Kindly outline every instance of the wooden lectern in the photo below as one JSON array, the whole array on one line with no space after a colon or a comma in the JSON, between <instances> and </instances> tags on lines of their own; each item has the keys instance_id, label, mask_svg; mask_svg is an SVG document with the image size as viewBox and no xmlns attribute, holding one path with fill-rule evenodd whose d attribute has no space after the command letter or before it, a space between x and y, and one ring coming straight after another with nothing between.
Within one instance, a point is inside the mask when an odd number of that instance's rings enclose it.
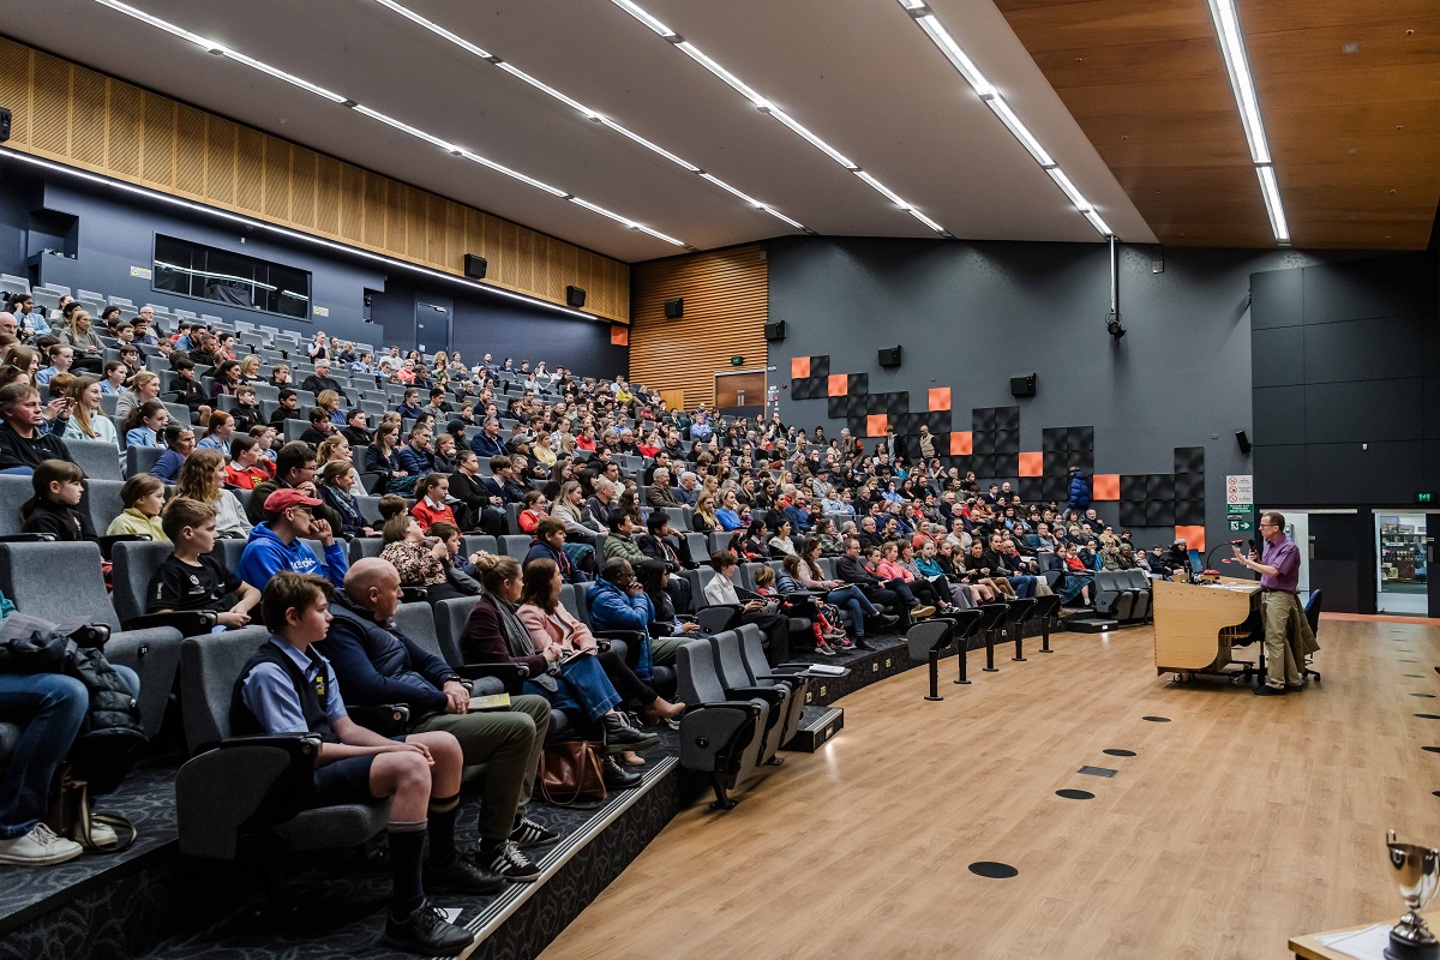
<instances>
[{"instance_id":1,"label":"wooden lectern","mask_svg":"<svg viewBox=\"0 0 1440 960\"><path fill-rule=\"evenodd\" d=\"M1221 674L1231 662L1231 646L1250 637L1259 616L1260 587L1257 581L1222 577L1212 583L1200 584L1155 580L1152 585L1155 658L1157 674Z\"/></svg>"}]
</instances>

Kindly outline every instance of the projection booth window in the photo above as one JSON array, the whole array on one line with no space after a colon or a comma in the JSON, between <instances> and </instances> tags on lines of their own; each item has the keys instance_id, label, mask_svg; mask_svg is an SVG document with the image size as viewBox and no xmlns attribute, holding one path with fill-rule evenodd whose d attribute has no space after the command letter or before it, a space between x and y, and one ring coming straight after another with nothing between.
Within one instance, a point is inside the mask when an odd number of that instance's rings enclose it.
<instances>
[{"instance_id":1,"label":"projection booth window","mask_svg":"<svg viewBox=\"0 0 1440 960\"><path fill-rule=\"evenodd\" d=\"M309 319L311 273L291 267L171 237L156 234L153 279L154 290L188 296L236 307L259 310L295 318Z\"/></svg>"}]
</instances>

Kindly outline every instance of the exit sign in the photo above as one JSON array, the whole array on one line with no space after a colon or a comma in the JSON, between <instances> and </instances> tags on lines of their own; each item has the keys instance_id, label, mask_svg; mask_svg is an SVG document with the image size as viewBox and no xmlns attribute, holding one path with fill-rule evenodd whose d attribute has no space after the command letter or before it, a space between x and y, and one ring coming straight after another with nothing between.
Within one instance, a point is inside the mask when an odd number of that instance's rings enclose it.
<instances>
[{"instance_id":1,"label":"exit sign","mask_svg":"<svg viewBox=\"0 0 1440 960\"><path fill-rule=\"evenodd\" d=\"M742 365L744 360L743 356L732 356L730 359L730 364L733 366L738 366Z\"/></svg>"},{"instance_id":2,"label":"exit sign","mask_svg":"<svg viewBox=\"0 0 1440 960\"><path fill-rule=\"evenodd\" d=\"M1433 504L1437 502L1435 492L1431 491L1421 491L1414 494L1415 504Z\"/></svg>"}]
</instances>

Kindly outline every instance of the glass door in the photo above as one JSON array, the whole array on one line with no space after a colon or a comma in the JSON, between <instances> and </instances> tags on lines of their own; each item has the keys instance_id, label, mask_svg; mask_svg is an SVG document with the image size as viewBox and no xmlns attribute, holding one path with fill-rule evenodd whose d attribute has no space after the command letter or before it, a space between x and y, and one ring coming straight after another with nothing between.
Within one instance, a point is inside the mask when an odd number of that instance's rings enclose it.
<instances>
[{"instance_id":1,"label":"glass door","mask_svg":"<svg viewBox=\"0 0 1440 960\"><path fill-rule=\"evenodd\" d=\"M1431 615L1428 581L1428 567L1434 539L1429 529L1430 516L1422 512L1376 511L1374 515L1376 543L1376 604L1378 613L1426 617Z\"/></svg>"}]
</instances>

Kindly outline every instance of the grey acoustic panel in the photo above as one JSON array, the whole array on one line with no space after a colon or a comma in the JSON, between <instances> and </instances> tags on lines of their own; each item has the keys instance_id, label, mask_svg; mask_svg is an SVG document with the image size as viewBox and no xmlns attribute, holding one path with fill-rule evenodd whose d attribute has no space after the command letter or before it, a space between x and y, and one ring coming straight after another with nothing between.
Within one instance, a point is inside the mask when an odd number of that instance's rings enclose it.
<instances>
[{"instance_id":1,"label":"grey acoustic panel","mask_svg":"<svg viewBox=\"0 0 1440 960\"><path fill-rule=\"evenodd\" d=\"M828 377L830 370L830 357L827 355L810 357L810 375L817 378Z\"/></svg>"},{"instance_id":2,"label":"grey acoustic panel","mask_svg":"<svg viewBox=\"0 0 1440 960\"><path fill-rule=\"evenodd\" d=\"M1252 442L1257 445L1294 444L1306 442L1305 421L1305 387L1300 385L1256 388L1252 393L1253 425Z\"/></svg>"},{"instance_id":3,"label":"grey acoustic panel","mask_svg":"<svg viewBox=\"0 0 1440 960\"><path fill-rule=\"evenodd\" d=\"M1424 353L1423 320L1417 315L1331 323L1304 327L1304 383L1393 379L1422 376ZM1294 380L1273 382L1303 382Z\"/></svg>"},{"instance_id":4,"label":"grey acoustic panel","mask_svg":"<svg viewBox=\"0 0 1440 960\"><path fill-rule=\"evenodd\" d=\"M1281 270L1253 273L1250 277L1251 305L1251 322L1252 330L1275 328L1301 325L1304 320L1303 287L1302 269Z\"/></svg>"},{"instance_id":5,"label":"grey acoustic panel","mask_svg":"<svg viewBox=\"0 0 1440 960\"><path fill-rule=\"evenodd\" d=\"M976 433L985 432L991 432L996 429L994 408L975 408L972 412L972 431Z\"/></svg>"},{"instance_id":6,"label":"grey acoustic panel","mask_svg":"<svg viewBox=\"0 0 1440 960\"><path fill-rule=\"evenodd\" d=\"M1414 491L1424 488L1424 445L1421 440L1405 442L1371 442L1365 451L1356 443L1323 444L1312 442L1306 446L1306 495L1310 504L1403 503L1411 501Z\"/></svg>"},{"instance_id":7,"label":"grey acoustic panel","mask_svg":"<svg viewBox=\"0 0 1440 960\"><path fill-rule=\"evenodd\" d=\"M1204 499L1175 500L1176 516L1176 523L1182 525L1203 525L1206 521L1206 513Z\"/></svg>"},{"instance_id":8,"label":"grey acoustic panel","mask_svg":"<svg viewBox=\"0 0 1440 960\"><path fill-rule=\"evenodd\" d=\"M1405 380L1390 380L1306 385L1305 390L1305 436L1308 443L1373 442L1419 440L1424 437L1422 381L1416 378Z\"/></svg>"},{"instance_id":9,"label":"grey acoustic panel","mask_svg":"<svg viewBox=\"0 0 1440 960\"><path fill-rule=\"evenodd\" d=\"M1432 263L1425 254L1401 254L1308 267L1303 270L1303 295L1306 325L1382 317L1433 314L1435 310L1436 284Z\"/></svg>"},{"instance_id":10,"label":"grey acoustic panel","mask_svg":"<svg viewBox=\"0 0 1440 960\"><path fill-rule=\"evenodd\" d=\"M1152 474L1147 477L1146 488L1146 499L1155 499L1166 500L1175 498L1175 479L1173 474Z\"/></svg>"},{"instance_id":11,"label":"grey acoustic panel","mask_svg":"<svg viewBox=\"0 0 1440 960\"><path fill-rule=\"evenodd\" d=\"M1425 378L1422 382L1423 409L1422 414L1423 429L1425 438L1430 439L1440 439L1440 378Z\"/></svg>"},{"instance_id":12,"label":"grey acoustic panel","mask_svg":"<svg viewBox=\"0 0 1440 960\"><path fill-rule=\"evenodd\" d=\"M1427 439L1424 443L1424 465L1423 469L1424 483L1424 489L1435 491L1440 491L1440 440Z\"/></svg>"},{"instance_id":13,"label":"grey acoustic panel","mask_svg":"<svg viewBox=\"0 0 1440 960\"><path fill-rule=\"evenodd\" d=\"M1305 327L1295 326L1282 328L1253 330L1252 335L1252 381L1255 388L1305 383L1305 338L1308 331Z\"/></svg>"},{"instance_id":14,"label":"grey acoustic panel","mask_svg":"<svg viewBox=\"0 0 1440 960\"><path fill-rule=\"evenodd\" d=\"M1253 469L1256 501L1260 503L1282 505L1302 505L1307 503L1305 445L1257 445L1253 449Z\"/></svg>"},{"instance_id":15,"label":"grey acoustic panel","mask_svg":"<svg viewBox=\"0 0 1440 960\"><path fill-rule=\"evenodd\" d=\"M1174 525L1176 520L1175 500L1147 500L1145 511L1145 525L1151 526Z\"/></svg>"}]
</instances>

